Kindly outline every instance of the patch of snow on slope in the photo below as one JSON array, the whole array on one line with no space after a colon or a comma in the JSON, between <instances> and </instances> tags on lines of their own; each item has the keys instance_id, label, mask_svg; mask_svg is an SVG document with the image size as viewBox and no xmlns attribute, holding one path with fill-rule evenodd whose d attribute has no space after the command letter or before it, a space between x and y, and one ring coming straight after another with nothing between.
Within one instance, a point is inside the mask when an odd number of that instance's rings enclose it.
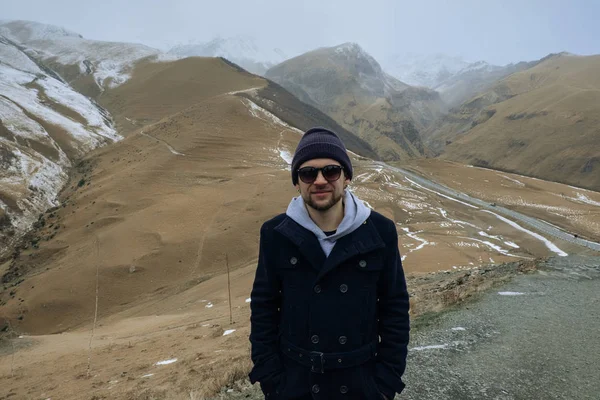
<instances>
[{"instance_id":1,"label":"patch of snow on slope","mask_svg":"<svg viewBox=\"0 0 600 400\"><path fill-rule=\"evenodd\" d=\"M454 198L438 192L427 188L413 181L410 178L406 177L404 178L412 184L424 190L431 192L448 199L462 204L472 208L479 209L479 208L470 204L461 201Z\"/></svg>"},{"instance_id":2,"label":"patch of snow on slope","mask_svg":"<svg viewBox=\"0 0 600 400\"><path fill-rule=\"evenodd\" d=\"M243 99L242 101L249 109L250 114L254 117L262 120L266 122L275 124L294 131L302 133L299 129L292 127L270 112L259 106L251 100L247 99Z\"/></svg>"},{"instance_id":3,"label":"patch of snow on slope","mask_svg":"<svg viewBox=\"0 0 600 400\"><path fill-rule=\"evenodd\" d=\"M0 142L14 157L9 167L0 172L0 185L7 191L13 193L22 192L23 188L35 187L38 191L37 200L32 199L27 201L42 201L39 205L41 209L32 208L30 204L22 204L23 215L14 216L14 221L23 220L24 225L29 218L35 218L39 211L54 205L54 199L62 186L66 183L67 177L63 170L71 165L66 155L47 133L42 126L35 121L28 118L22 110L8 99L0 97L0 119L5 128L17 137L37 142L49 148L55 148L59 160L53 161L49 160L26 145L22 145L7 138L0 137ZM28 219L29 210L32 214Z\"/></svg>"},{"instance_id":4,"label":"patch of snow on slope","mask_svg":"<svg viewBox=\"0 0 600 400\"><path fill-rule=\"evenodd\" d=\"M71 162L61 147L46 131L39 119L64 129L65 134L70 136L72 147L78 151L78 155L82 155L97 147L121 138L110 125L110 117L108 113L61 81L47 75L20 52L11 51L8 45L0 44L0 49L11 56L11 65L0 61L0 118L2 124L15 139L11 137L0 137L0 145L8 154L0 174L0 185L7 196L15 200L20 212L3 207L11 217L12 223L19 235L26 231L37 218L40 212L58 204L56 199L59 192L69 179L66 170L71 166ZM57 103L79 115L86 122L82 123L58 112L48 103ZM42 87L40 91L34 87ZM46 150L38 150L43 146ZM21 67L16 70L13 66Z\"/></svg>"},{"instance_id":5,"label":"patch of snow on slope","mask_svg":"<svg viewBox=\"0 0 600 400\"><path fill-rule=\"evenodd\" d=\"M162 361L157 362L155 365L168 365L176 362L179 360L176 358L172 359L170 359Z\"/></svg>"},{"instance_id":6,"label":"patch of snow on slope","mask_svg":"<svg viewBox=\"0 0 600 400\"><path fill-rule=\"evenodd\" d=\"M464 228L463 224L472 227L476 229L481 230L481 228L474 224L464 221L460 220L456 220L448 217L447 211L441 208L437 208L439 209L442 216L443 217L449 221L460 226Z\"/></svg>"},{"instance_id":7,"label":"patch of snow on slope","mask_svg":"<svg viewBox=\"0 0 600 400\"><path fill-rule=\"evenodd\" d=\"M576 192L577 197L575 198L570 198L576 201L582 202L588 204L596 206L600 206L600 202L592 200L590 198L583 194L578 192L577 194Z\"/></svg>"},{"instance_id":8,"label":"patch of snow on slope","mask_svg":"<svg viewBox=\"0 0 600 400\"><path fill-rule=\"evenodd\" d=\"M90 128L97 134L108 138L113 141L117 141L121 138L112 127L107 119L107 114L101 114L106 112L101 109L88 98L75 91L61 82L51 78L39 79L35 82L43 87L47 96L57 102L73 110L87 120L88 129Z\"/></svg>"},{"instance_id":9,"label":"patch of snow on slope","mask_svg":"<svg viewBox=\"0 0 600 400\"><path fill-rule=\"evenodd\" d=\"M22 110L12 102L4 97L0 97L0 119L5 127L10 131L25 139L29 139L47 142L49 145L52 141L45 130L40 124L33 120L28 118Z\"/></svg>"},{"instance_id":10,"label":"patch of snow on slope","mask_svg":"<svg viewBox=\"0 0 600 400\"><path fill-rule=\"evenodd\" d=\"M281 158L289 165L291 165L292 164L293 156L289 151L280 149L279 152Z\"/></svg>"},{"instance_id":11,"label":"patch of snow on slope","mask_svg":"<svg viewBox=\"0 0 600 400\"><path fill-rule=\"evenodd\" d=\"M26 189L30 191L34 188L35 196L17 197L17 204L23 213L12 215L13 226L22 233L29 228L32 222L36 220L39 212L53 206L58 205L56 198L60 189L66 184L68 177L62 166L47 159L33 151L26 152L18 148L7 146L16 158L14 163L6 170L0 174L0 186L8 193L19 193ZM0 140L0 144L6 145L7 143Z\"/></svg>"},{"instance_id":12,"label":"patch of snow on slope","mask_svg":"<svg viewBox=\"0 0 600 400\"><path fill-rule=\"evenodd\" d=\"M544 237L536 233L526 229L522 227L518 224L513 221L487 210L482 211L495 215L499 219L507 223L517 229L529 234L530 235L543 242L549 250L561 256L567 256L569 255L560 249L553 243Z\"/></svg>"},{"instance_id":13,"label":"patch of snow on slope","mask_svg":"<svg viewBox=\"0 0 600 400\"><path fill-rule=\"evenodd\" d=\"M481 243L482 243L491 248L504 255L512 257L517 257L522 258L522 257L515 255L511 254L506 250L499 246L488 241L481 240L473 238L465 237L461 237L461 238L475 241Z\"/></svg>"},{"instance_id":14,"label":"patch of snow on slope","mask_svg":"<svg viewBox=\"0 0 600 400\"><path fill-rule=\"evenodd\" d=\"M447 344L444 344L440 345L436 345L420 346L414 347L411 349L409 350L416 351L420 351L434 349L447 349L449 345Z\"/></svg>"},{"instance_id":15,"label":"patch of snow on slope","mask_svg":"<svg viewBox=\"0 0 600 400\"><path fill-rule=\"evenodd\" d=\"M412 253L413 251L417 251L421 249L425 246L431 244L435 244L417 236L416 235L417 232L412 233L409 228L403 227L401 229L406 232L406 235L417 241L421 242L422 243L415 248L409 250L409 253ZM407 256L408 255L403 255L400 261L404 261L404 260Z\"/></svg>"},{"instance_id":16,"label":"patch of snow on slope","mask_svg":"<svg viewBox=\"0 0 600 400\"><path fill-rule=\"evenodd\" d=\"M79 143L78 147L83 153L106 143L107 139L117 140L121 137L110 127L102 123L103 119L96 107L84 97L76 93L69 87L49 77L38 79L32 74L16 70L0 64L0 93L19 106L38 117L48 122L61 127L73 136ZM96 132L90 132L82 124L63 115L42 103L38 96L38 91L34 89L29 89L23 86L36 80L38 84L48 86L54 97L60 102L59 92L67 97L67 108L71 103L81 110L86 102L90 109L84 112L85 116L91 119L93 123L100 122L100 126L93 126ZM56 82L46 82L52 79Z\"/></svg>"},{"instance_id":17,"label":"patch of snow on slope","mask_svg":"<svg viewBox=\"0 0 600 400\"><path fill-rule=\"evenodd\" d=\"M6 42L0 37L0 64L5 64L19 70L35 74L42 72L36 64L24 53L14 46Z\"/></svg>"},{"instance_id":18,"label":"patch of snow on slope","mask_svg":"<svg viewBox=\"0 0 600 400\"><path fill-rule=\"evenodd\" d=\"M520 182L520 181L513 178L509 177L505 175L499 175L502 177L513 182L522 187L526 186L525 185L524 183Z\"/></svg>"},{"instance_id":19,"label":"patch of snow on slope","mask_svg":"<svg viewBox=\"0 0 600 400\"><path fill-rule=\"evenodd\" d=\"M501 238L500 236L490 235L483 231L480 231L478 232L480 236L486 237L498 240L501 240Z\"/></svg>"}]
</instances>

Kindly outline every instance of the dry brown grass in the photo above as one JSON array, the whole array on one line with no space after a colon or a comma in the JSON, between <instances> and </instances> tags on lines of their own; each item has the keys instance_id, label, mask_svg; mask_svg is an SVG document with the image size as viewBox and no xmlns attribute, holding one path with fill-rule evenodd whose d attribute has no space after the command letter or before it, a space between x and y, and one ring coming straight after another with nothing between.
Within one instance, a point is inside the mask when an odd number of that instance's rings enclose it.
<instances>
[{"instance_id":1,"label":"dry brown grass","mask_svg":"<svg viewBox=\"0 0 600 400\"><path fill-rule=\"evenodd\" d=\"M445 149L441 157L464 163L468 163L570 184L600 190L600 150L598 146L600 117L600 56L554 56L534 67L511 75L500 82L487 92L465 103L450 114L428 139L428 143L435 142L442 146L447 140L452 142Z\"/></svg>"},{"instance_id":2,"label":"dry brown grass","mask_svg":"<svg viewBox=\"0 0 600 400\"><path fill-rule=\"evenodd\" d=\"M224 388L233 386L241 380L246 380L252 366L249 355L234 357L225 361L225 366L220 367L219 369L202 380L202 385L197 388L192 388L188 397L184 395L175 397L174 400L194 399L203 400L213 397L217 394Z\"/></svg>"},{"instance_id":3,"label":"dry brown grass","mask_svg":"<svg viewBox=\"0 0 600 400\"><path fill-rule=\"evenodd\" d=\"M581 189L554 182L541 180L503 172L480 168L471 168L463 164L439 159L414 160L404 167L414 171L423 176L435 176L435 181L475 198L502 206L548 222L570 232L592 241L600 242L600 209L596 204L600 203L600 192L594 192Z\"/></svg>"},{"instance_id":4,"label":"dry brown grass","mask_svg":"<svg viewBox=\"0 0 600 400\"><path fill-rule=\"evenodd\" d=\"M175 114L213 97L232 91L243 90L255 87L261 88L268 83L265 79L242 72L220 59L210 58L193 57L172 62L154 63L147 61L140 62L134 70L132 79L114 89L104 92L98 99L101 104L108 109L115 120L120 134L127 135L145 125L154 123L165 117ZM132 125L126 118L135 121L137 125Z\"/></svg>"}]
</instances>

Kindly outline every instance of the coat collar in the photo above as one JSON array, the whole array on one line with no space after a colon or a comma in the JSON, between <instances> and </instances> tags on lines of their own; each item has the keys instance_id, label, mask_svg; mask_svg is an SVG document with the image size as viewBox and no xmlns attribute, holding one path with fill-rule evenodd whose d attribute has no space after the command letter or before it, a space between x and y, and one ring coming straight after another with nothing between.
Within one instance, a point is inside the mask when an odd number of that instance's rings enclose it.
<instances>
[{"instance_id":1,"label":"coat collar","mask_svg":"<svg viewBox=\"0 0 600 400\"><path fill-rule=\"evenodd\" d=\"M374 225L370 217L358 228L352 232L338 240L333 248L329 257L326 257L315 235L311 232L301 226L290 218L286 217L275 229L295 244L304 257L309 261L311 265L318 273L317 281L337 266L351 258L359 254L366 254L376 249L384 248L385 244Z\"/></svg>"}]
</instances>

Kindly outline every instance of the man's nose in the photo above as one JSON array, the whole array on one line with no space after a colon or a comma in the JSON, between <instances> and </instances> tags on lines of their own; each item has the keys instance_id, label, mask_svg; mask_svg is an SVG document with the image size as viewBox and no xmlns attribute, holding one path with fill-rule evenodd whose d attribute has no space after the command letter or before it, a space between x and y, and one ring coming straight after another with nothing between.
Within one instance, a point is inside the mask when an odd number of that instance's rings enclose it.
<instances>
[{"instance_id":1,"label":"man's nose","mask_svg":"<svg viewBox=\"0 0 600 400\"><path fill-rule=\"evenodd\" d=\"M328 182L324 177L321 170L319 170L318 173L317 177L314 183L318 185L323 185L328 183Z\"/></svg>"}]
</instances>

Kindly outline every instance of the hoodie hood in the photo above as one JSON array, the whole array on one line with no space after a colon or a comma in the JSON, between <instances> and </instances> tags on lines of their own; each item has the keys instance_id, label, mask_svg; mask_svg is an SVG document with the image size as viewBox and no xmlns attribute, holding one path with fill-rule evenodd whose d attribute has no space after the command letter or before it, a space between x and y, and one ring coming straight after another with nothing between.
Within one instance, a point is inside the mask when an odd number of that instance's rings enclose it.
<instances>
[{"instance_id":1,"label":"hoodie hood","mask_svg":"<svg viewBox=\"0 0 600 400\"><path fill-rule=\"evenodd\" d=\"M344 217L337 229L335 234L328 236L319 228L311 218L304 202L301 196L294 197L291 201L287 209L286 214L288 216L300 225L314 234L317 238L325 254L328 257L337 240L351 233L363 224L370 215L371 210L349 190L346 188L344 198Z\"/></svg>"}]
</instances>

